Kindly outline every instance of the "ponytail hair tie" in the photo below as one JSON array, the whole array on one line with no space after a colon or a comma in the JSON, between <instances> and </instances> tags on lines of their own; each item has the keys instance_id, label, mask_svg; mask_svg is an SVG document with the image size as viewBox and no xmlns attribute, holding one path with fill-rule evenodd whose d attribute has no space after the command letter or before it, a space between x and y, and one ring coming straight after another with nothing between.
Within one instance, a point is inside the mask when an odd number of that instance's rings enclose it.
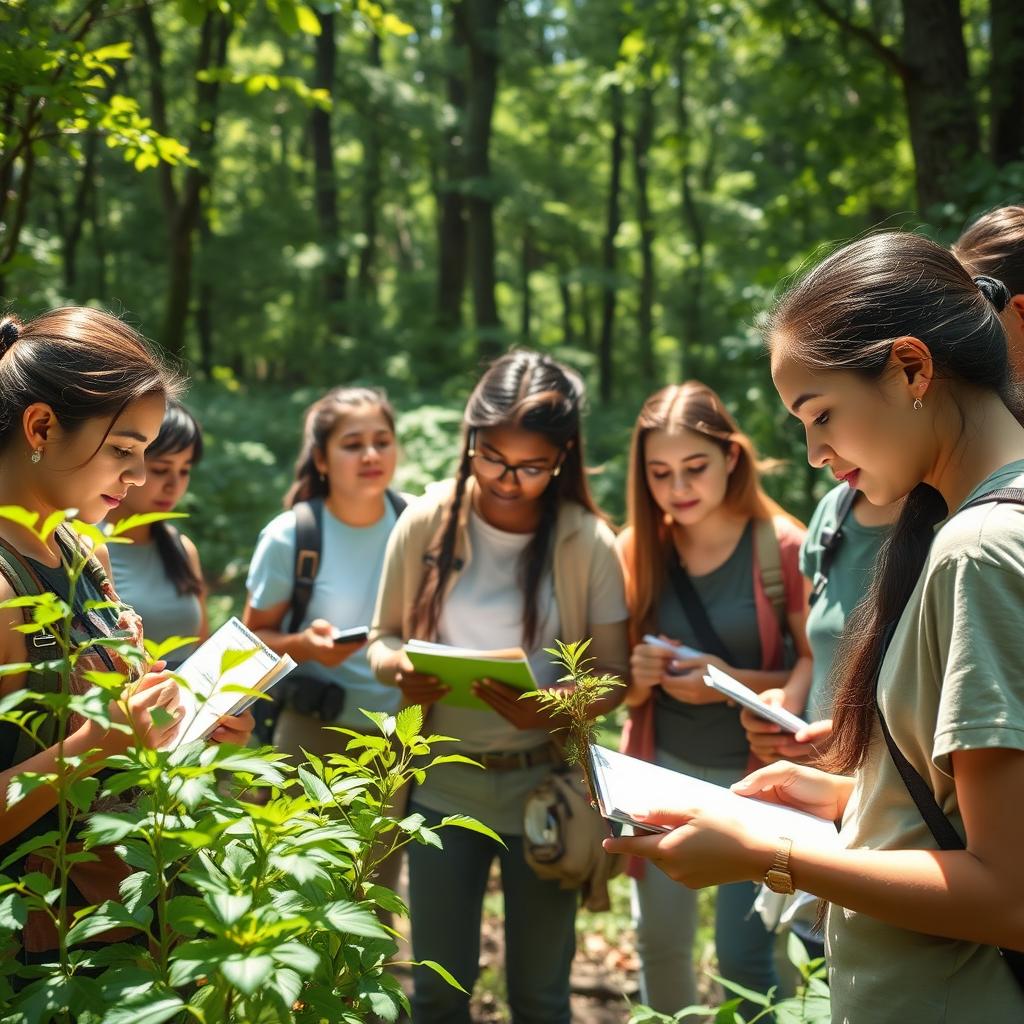
<instances>
[{"instance_id":1,"label":"ponytail hair tie","mask_svg":"<svg viewBox=\"0 0 1024 1024\"><path fill-rule=\"evenodd\" d=\"M998 279L984 275L980 275L973 278L975 284L989 302L993 305L997 312L1001 313L1011 301L1011 295L1006 285Z\"/></svg>"},{"instance_id":2,"label":"ponytail hair tie","mask_svg":"<svg viewBox=\"0 0 1024 1024\"><path fill-rule=\"evenodd\" d=\"M5 319L0 325L0 358L2 358L18 339L20 335L20 327L17 321L13 319Z\"/></svg>"}]
</instances>

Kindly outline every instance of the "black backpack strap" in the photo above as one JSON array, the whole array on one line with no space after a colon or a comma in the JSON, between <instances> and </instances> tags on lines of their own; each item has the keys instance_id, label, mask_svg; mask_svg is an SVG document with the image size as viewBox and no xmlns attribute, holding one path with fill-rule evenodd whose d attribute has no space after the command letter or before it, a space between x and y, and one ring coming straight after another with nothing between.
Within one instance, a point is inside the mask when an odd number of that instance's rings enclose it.
<instances>
[{"instance_id":1,"label":"black backpack strap","mask_svg":"<svg viewBox=\"0 0 1024 1024\"><path fill-rule=\"evenodd\" d=\"M833 529L823 531L821 537L822 549L809 600L809 605L813 605L822 595L827 584L829 574L843 537L843 526L855 503L858 491L848 485L842 496L836 510L836 523Z\"/></svg>"},{"instance_id":2,"label":"black backpack strap","mask_svg":"<svg viewBox=\"0 0 1024 1024\"><path fill-rule=\"evenodd\" d=\"M291 603L291 615L288 628L289 633L298 632L309 605L319 568L322 543L322 525L323 507L321 499L297 502L293 508L296 519L296 540L294 582Z\"/></svg>"},{"instance_id":3,"label":"black backpack strap","mask_svg":"<svg viewBox=\"0 0 1024 1024\"><path fill-rule=\"evenodd\" d=\"M697 637L703 653L714 655L720 658L727 664L733 665L733 659L728 649L712 625L702 602L688 574L673 551L670 556L668 567L669 578L685 614Z\"/></svg>"},{"instance_id":4,"label":"black backpack strap","mask_svg":"<svg viewBox=\"0 0 1024 1024\"><path fill-rule=\"evenodd\" d=\"M396 519L400 517L407 507L408 503L402 495L394 490L388 489L386 492L386 497L395 514Z\"/></svg>"},{"instance_id":5,"label":"black backpack strap","mask_svg":"<svg viewBox=\"0 0 1024 1024\"><path fill-rule=\"evenodd\" d=\"M891 734L877 698L877 690L882 661L894 635L896 625L890 625L885 636L875 680L875 707L882 733L891 758L904 784L939 848L943 850L964 850L966 844L937 802L930 786L904 755ZM1006 488L990 492L966 504L959 511L989 503L1000 503L1024 505L1024 488ZM1020 989L1024 993L1024 952L999 947L999 951Z\"/></svg>"}]
</instances>

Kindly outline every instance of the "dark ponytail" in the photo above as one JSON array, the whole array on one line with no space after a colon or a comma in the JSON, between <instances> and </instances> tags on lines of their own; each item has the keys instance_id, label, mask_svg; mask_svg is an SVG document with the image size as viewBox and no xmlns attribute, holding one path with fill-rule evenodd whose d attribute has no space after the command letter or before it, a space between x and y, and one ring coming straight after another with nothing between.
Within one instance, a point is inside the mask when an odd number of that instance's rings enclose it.
<instances>
[{"instance_id":1,"label":"dark ponytail","mask_svg":"<svg viewBox=\"0 0 1024 1024\"><path fill-rule=\"evenodd\" d=\"M191 464L193 468L200 462L203 454L203 439L200 425L191 412L176 400L171 400L167 404L165 415L159 434L145 452L147 462L165 455L174 455L191 448L192 453ZM203 581L196 573L181 540L180 534L175 525L167 521L158 521L152 525L151 531L155 547L166 575L180 594L201 594L204 586Z\"/></svg>"},{"instance_id":2,"label":"dark ponytail","mask_svg":"<svg viewBox=\"0 0 1024 1024\"><path fill-rule=\"evenodd\" d=\"M887 232L854 242L824 260L778 302L768 321L769 345L817 372L847 370L877 381L888 365L895 339L908 335L925 341L931 352L936 378L961 382L1004 395L1008 377L1007 342L995 307L989 297L951 253L921 236ZM830 771L847 774L860 766L866 756L875 721L875 681L886 635L897 623L924 568L936 525L949 513L939 492L920 482L906 498L899 518L878 559L868 594L847 622L832 675L836 686L832 742L824 766Z\"/></svg>"},{"instance_id":3,"label":"dark ponytail","mask_svg":"<svg viewBox=\"0 0 1024 1024\"><path fill-rule=\"evenodd\" d=\"M538 433L565 453L559 474L551 479L542 497L541 515L537 530L520 558L520 584L524 599L523 644L528 650L534 646L539 623L537 592L549 562L559 506L562 501L574 501L595 515L602 515L592 497L586 478L580 422L586 393L581 378L571 370L547 356L528 351L515 351L495 361L482 376L469 400L464 417L464 438L454 493L442 529L426 559L427 564L411 616L415 635L434 639L441 615L443 599L454 565L455 544L466 486L472 471L470 451L471 434L484 428L515 427Z\"/></svg>"},{"instance_id":4,"label":"dark ponytail","mask_svg":"<svg viewBox=\"0 0 1024 1024\"><path fill-rule=\"evenodd\" d=\"M363 387L340 387L332 390L308 408L305 414L303 444L295 466L294 480L284 498L284 507L290 509L297 502L326 497L329 492L329 481L316 469L315 454L324 455L329 438L340 423L355 408L363 406L376 406L385 418L392 432L396 432L395 414L386 394L382 389Z\"/></svg>"}]
</instances>

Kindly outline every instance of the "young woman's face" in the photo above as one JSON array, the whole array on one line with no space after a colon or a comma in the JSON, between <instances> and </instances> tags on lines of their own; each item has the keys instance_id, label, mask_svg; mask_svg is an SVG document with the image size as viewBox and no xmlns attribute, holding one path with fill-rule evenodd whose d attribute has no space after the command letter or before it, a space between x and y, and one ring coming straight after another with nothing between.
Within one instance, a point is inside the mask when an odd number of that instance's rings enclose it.
<instances>
[{"instance_id":1,"label":"young woman's face","mask_svg":"<svg viewBox=\"0 0 1024 1024\"><path fill-rule=\"evenodd\" d=\"M314 459L317 470L327 476L330 494L356 497L379 496L389 487L394 474L397 462L397 447L394 433L385 416L377 406L358 406L342 418L329 436L323 452L315 452Z\"/></svg>"},{"instance_id":2,"label":"young woman's face","mask_svg":"<svg viewBox=\"0 0 1024 1024\"><path fill-rule=\"evenodd\" d=\"M122 504L132 487L144 484L146 479L145 449L157 436L164 417L165 403L163 395L151 395L132 403L111 423L107 417L94 417L69 435L56 424L48 431L41 461L32 467L44 502L52 508L77 508L79 518L88 523L97 523Z\"/></svg>"},{"instance_id":3,"label":"young woman's face","mask_svg":"<svg viewBox=\"0 0 1024 1024\"><path fill-rule=\"evenodd\" d=\"M738 461L735 446L731 446L728 453L715 441L689 430L678 433L656 430L647 434L644 440L645 471L647 486L656 505L679 526L694 526L720 511L728 488L729 476Z\"/></svg>"},{"instance_id":4,"label":"young woman's face","mask_svg":"<svg viewBox=\"0 0 1024 1024\"><path fill-rule=\"evenodd\" d=\"M127 515L157 512L172 512L188 490L194 454L193 445L180 451L146 456L146 482L140 486L132 487L120 508L121 513Z\"/></svg>"},{"instance_id":5,"label":"young woman's face","mask_svg":"<svg viewBox=\"0 0 1024 1024\"><path fill-rule=\"evenodd\" d=\"M926 408L916 412L905 375L892 368L873 380L851 371L813 371L787 355L783 345L772 355L772 378L784 404L805 426L809 464L818 468L828 467L835 477L862 491L870 502L879 507L900 499L928 476L934 455L934 431Z\"/></svg>"},{"instance_id":6,"label":"young woman's face","mask_svg":"<svg viewBox=\"0 0 1024 1024\"><path fill-rule=\"evenodd\" d=\"M484 501L508 509L533 503L543 495L563 457L563 451L540 433L517 427L495 427L477 430L475 436L475 455L471 462L472 470Z\"/></svg>"}]
</instances>

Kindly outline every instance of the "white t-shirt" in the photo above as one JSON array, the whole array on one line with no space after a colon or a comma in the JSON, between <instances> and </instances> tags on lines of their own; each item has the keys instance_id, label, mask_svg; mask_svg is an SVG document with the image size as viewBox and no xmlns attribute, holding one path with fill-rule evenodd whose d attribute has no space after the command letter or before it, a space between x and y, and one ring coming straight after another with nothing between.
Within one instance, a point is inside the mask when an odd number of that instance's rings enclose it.
<instances>
[{"instance_id":1,"label":"white t-shirt","mask_svg":"<svg viewBox=\"0 0 1024 1024\"><path fill-rule=\"evenodd\" d=\"M388 501L383 518L369 527L352 527L340 521L324 506L320 568L300 630L319 617L340 629L367 626L371 623L388 538L396 520L395 512ZM252 608L265 609L291 599L294 583L296 536L296 517L290 509L277 516L262 530L250 566L247 582ZM396 713L402 695L398 689L380 684L370 670L364 647L333 669L312 661L301 664L301 673L335 682L346 690L345 708L334 724L365 730L371 725L358 709ZM288 629L291 611L285 613L282 629Z\"/></svg>"}]
</instances>

